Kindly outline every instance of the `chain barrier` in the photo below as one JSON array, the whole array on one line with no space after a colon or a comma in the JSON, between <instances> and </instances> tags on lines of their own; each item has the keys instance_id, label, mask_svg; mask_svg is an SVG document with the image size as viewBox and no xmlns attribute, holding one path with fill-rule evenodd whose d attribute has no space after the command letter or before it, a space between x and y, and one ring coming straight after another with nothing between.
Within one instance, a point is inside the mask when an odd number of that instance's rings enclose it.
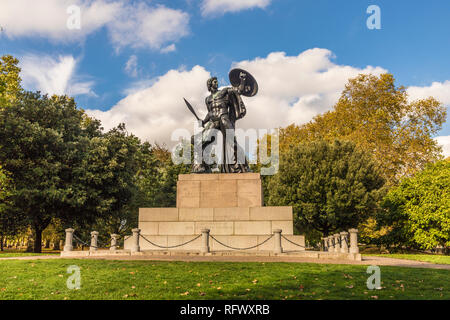
<instances>
[{"instance_id":1,"label":"chain barrier","mask_svg":"<svg viewBox=\"0 0 450 320\"><path fill-rule=\"evenodd\" d=\"M91 247L91 245L85 242L79 238L74 234L73 233L73 238L79 243L85 246L90 247Z\"/></svg>"},{"instance_id":2,"label":"chain barrier","mask_svg":"<svg viewBox=\"0 0 450 320\"><path fill-rule=\"evenodd\" d=\"M157 244L154 243L146 238L142 235L139 236L141 237L149 243L154 246L164 249L169 249L183 246L196 240L202 236L201 234L194 238L184 243L178 245L172 246L161 246Z\"/></svg>"},{"instance_id":3,"label":"chain barrier","mask_svg":"<svg viewBox=\"0 0 450 320\"><path fill-rule=\"evenodd\" d=\"M255 248L262 245L271 239L274 235L272 233L272 235L267 238L267 239L260 243L254 246L253 246L246 248L237 248L229 246L216 239L214 236L210 235L210 237L218 243L230 249L237 250L247 250Z\"/></svg>"},{"instance_id":4,"label":"chain barrier","mask_svg":"<svg viewBox=\"0 0 450 320\"><path fill-rule=\"evenodd\" d=\"M290 240L283 235L281 235L281 237L292 244L306 249L306 247L302 245L296 243Z\"/></svg>"},{"instance_id":5,"label":"chain barrier","mask_svg":"<svg viewBox=\"0 0 450 320\"><path fill-rule=\"evenodd\" d=\"M111 245L102 245L99 240L98 242L97 240L97 246L92 246L92 245L85 242L78 237L77 238L76 234L73 234L74 239L79 243L87 247L91 247L97 249L104 248L106 249L111 248ZM123 236L119 236L117 239L121 238ZM125 238L124 240L126 240Z\"/></svg>"}]
</instances>

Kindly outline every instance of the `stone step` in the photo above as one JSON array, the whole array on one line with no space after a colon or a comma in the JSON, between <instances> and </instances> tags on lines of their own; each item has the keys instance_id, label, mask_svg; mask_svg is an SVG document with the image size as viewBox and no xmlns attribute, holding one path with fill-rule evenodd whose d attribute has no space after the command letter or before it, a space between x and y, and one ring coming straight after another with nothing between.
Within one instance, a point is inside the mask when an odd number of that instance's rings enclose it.
<instances>
[{"instance_id":1,"label":"stone step","mask_svg":"<svg viewBox=\"0 0 450 320\"><path fill-rule=\"evenodd\" d=\"M268 206L264 207L261 206L257 207L219 207L197 208L139 208L139 222L173 222L177 221L181 222L186 221L264 221L293 221L292 207L286 206L274 207Z\"/></svg>"}]
</instances>

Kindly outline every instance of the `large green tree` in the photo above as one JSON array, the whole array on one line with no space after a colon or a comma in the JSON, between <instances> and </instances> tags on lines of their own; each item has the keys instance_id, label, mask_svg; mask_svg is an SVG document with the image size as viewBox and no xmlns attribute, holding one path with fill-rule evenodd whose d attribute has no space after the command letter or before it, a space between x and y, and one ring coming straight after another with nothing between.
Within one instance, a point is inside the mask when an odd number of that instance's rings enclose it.
<instances>
[{"instance_id":1,"label":"large green tree","mask_svg":"<svg viewBox=\"0 0 450 320\"><path fill-rule=\"evenodd\" d=\"M24 218L20 211L14 209L14 207L11 202L11 198L14 191L14 187L12 182L10 173L3 169L0 164L0 250L3 251L3 240L9 237L13 237L17 235L17 233L24 230Z\"/></svg>"},{"instance_id":2,"label":"large green tree","mask_svg":"<svg viewBox=\"0 0 450 320\"><path fill-rule=\"evenodd\" d=\"M443 160L427 166L427 168L413 177L404 179L399 186L391 189L384 199L383 206L385 210L381 211L377 219L380 226L388 227L389 232L382 238L382 242L389 246L395 245L413 247L423 249L432 249L439 245L446 247L450 247L450 160Z\"/></svg>"},{"instance_id":3,"label":"large green tree","mask_svg":"<svg viewBox=\"0 0 450 320\"><path fill-rule=\"evenodd\" d=\"M384 181L370 155L357 149L354 143L337 141L330 143L322 141L300 144L281 155L279 172L268 180L268 205L288 205L293 207L295 224L298 229L304 230L312 227L325 235L357 226L359 222L374 212Z\"/></svg>"},{"instance_id":4,"label":"large green tree","mask_svg":"<svg viewBox=\"0 0 450 320\"><path fill-rule=\"evenodd\" d=\"M102 141L95 143L95 139L102 139L99 122L88 118L82 109L78 109L73 99L63 96L43 96L39 93L23 92L18 95L17 100L8 107L0 110L0 161L11 174L15 187L13 197L14 208L18 209L27 216L27 221L34 231L34 252L40 252L42 232L54 218L83 221L93 220L96 215L101 214L112 201L108 198L98 197L99 191L95 188L103 188L103 177L97 176L94 170L87 170L90 161L108 154L102 153Z\"/></svg>"},{"instance_id":5,"label":"large green tree","mask_svg":"<svg viewBox=\"0 0 450 320\"><path fill-rule=\"evenodd\" d=\"M120 124L119 126L105 133L102 137L93 139L90 150L82 168L83 172L80 172L81 181L77 182L83 185L89 185L89 193L94 196L92 204L96 203L95 199L102 199L103 204L95 210L98 212L95 222L91 225L95 230L100 232L102 239L107 240L112 233L121 234L129 233L132 227L135 227L137 222L137 210L135 203L138 196L138 188L137 184L138 178L137 174L141 166L143 147L140 140L135 136L127 132L124 124ZM85 175L84 172L90 172L89 176ZM77 222L81 225L85 220Z\"/></svg>"}]
</instances>

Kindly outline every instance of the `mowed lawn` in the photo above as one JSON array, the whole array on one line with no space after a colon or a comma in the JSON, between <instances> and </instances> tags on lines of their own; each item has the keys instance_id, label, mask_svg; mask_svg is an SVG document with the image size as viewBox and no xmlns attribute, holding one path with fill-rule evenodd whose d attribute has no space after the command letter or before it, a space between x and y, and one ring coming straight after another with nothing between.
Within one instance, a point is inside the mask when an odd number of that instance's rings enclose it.
<instances>
[{"instance_id":1,"label":"mowed lawn","mask_svg":"<svg viewBox=\"0 0 450 320\"><path fill-rule=\"evenodd\" d=\"M363 256L376 256L388 258L404 259L411 260L428 262L436 264L450 264L450 256L443 255L421 254L363 254Z\"/></svg>"},{"instance_id":2,"label":"mowed lawn","mask_svg":"<svg viewBox=\"0 0 450 320\"><path fill-rule=\"evenodd\" d=\"M450 299L450 272L446 270L425 269L394 267L381 267L382 290L368 290L366 284L367 279L370 275L366 273L367 266L287 263L184 262L126 261L52 259L50 260L0 260L0 299L164 299L346 299ZM66 269L72 265L79 266L81 275L81 287L78 291L68 289L66 283L70 275Z\"/></svg>"}]
</instances>

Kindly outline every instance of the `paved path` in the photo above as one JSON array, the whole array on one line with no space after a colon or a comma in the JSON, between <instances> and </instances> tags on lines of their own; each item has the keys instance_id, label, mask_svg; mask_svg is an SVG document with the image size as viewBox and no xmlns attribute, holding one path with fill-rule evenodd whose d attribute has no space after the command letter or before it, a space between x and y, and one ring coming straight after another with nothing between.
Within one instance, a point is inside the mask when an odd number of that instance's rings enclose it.
<instances>
[{"instance_id":1,"label":"paved path","mask_svg":"<svg viewBox=\"0 0 450 320\"><path fill-rule=\"evenodd\" d=\"M358 261L335 259L321 259L293 256L205 256L192 256L182 255L178 256L140 255L91 256L85 257L67 257L62 258L56 255L45 255L40 256L33 256L0 258L0 262L3 260L33 260L56 259L86 259L109 260L125 260L130 261L135 260L166 261L178 261L201 262L215 261L228 262L285 262L308 263L333 264L366 265L389 266L437 269L441 269L450 270L450 265L442 264L436 264L425 262L411 260L390 258L373 256L363 256L362 261Z\"/></svg>"}]
</instances>

